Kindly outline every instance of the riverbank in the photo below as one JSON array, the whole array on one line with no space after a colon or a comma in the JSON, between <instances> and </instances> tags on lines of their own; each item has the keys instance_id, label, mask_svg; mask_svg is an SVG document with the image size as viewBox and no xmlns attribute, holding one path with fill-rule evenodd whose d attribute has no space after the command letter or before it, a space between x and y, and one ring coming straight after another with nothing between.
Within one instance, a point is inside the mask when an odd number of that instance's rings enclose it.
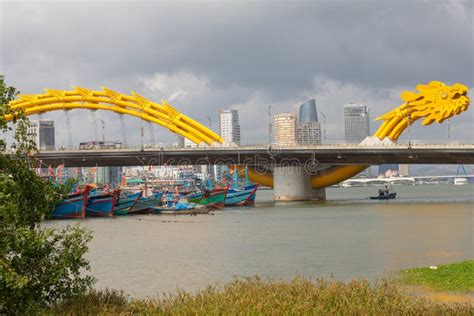
<instances>
[{"instance_id":1,"label":"riverbank","mask_svg":"<svg viewBox=\"0 0 474 316\"><path fill-rule=\"evenodd\" d=\"M164 296L140 300L128 300L126 296L116 291L109 291L93 292L85 296L55 307L46 313L56 315L91 315L100 314L104 315L121 314L185 315L256 314L369 314L439 315L474 314L474 309L473 305L454 303L446 304L406 294L390 281L382 281L372 284L363 280L355 280L348 282L319 279L315 281L303 278L296 278L289 282L264 280L256 277L248 279L237 279L221 287L209 287L194 294L181 291Z\"/></svg>"},{"instance_id":2,"label":"riverbank","mask_svg":"<svg viewBox=\"0 0 474 316\"><path fill-rule=\"evenodd\" d=\"M443 265L427 267L408 269L400 271L396 278L396 281L402 290L409 295L414 295L434 301L448 303L465 303L474 305L474 260L467 260L461 262Z\"/></svg>"},{"instance_id":3,"label":"riverbank","mask_svg":"<svg viewBox=\"0 0 474 316\"><path fill-rule=\"evenodd\" d=\"M408 269L400 271L398 278L398 282L403 285L416 286L420 286L425 288L430 291L449 292L459 292L463 293L470 292L474 292L474 260L466 260L464 261L455 263L436 266L418 268Z\"/></svg>"}]
</instances>

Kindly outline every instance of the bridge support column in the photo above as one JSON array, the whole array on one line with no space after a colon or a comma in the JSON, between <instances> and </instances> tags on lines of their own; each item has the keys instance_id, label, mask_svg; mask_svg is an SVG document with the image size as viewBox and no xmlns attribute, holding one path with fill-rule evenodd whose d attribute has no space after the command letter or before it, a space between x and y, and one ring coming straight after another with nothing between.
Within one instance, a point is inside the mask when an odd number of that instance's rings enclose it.
<instances>
[{"instance_id":1,"label":"bridge support column","mask_svg":"<svg viewBox=\"0 0 474 316\"><path fill-rule=\"evenodd\" d=\"M312 199L315 200L322 201L326 201L326 189L324 188L320 188L322 189L316 189L312 190Z\"/></svg>"},{"instance_id":2,"label":"bridge support column","mask_svg":"<svg viewBox=\"0 0 474 316\"><path fill-rule=\"evenodd\" d=\"M274 187L274 201L303 201L312 199L311 176L305 171L303 166L275 166L273 171Z\"/></svg>"}]
</instances>

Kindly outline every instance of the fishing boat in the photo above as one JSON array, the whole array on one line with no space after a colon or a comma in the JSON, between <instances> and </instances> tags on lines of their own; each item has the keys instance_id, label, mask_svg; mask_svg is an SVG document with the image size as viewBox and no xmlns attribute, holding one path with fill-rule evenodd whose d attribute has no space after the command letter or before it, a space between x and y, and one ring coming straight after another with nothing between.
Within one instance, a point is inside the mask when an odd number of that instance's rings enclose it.
<instances>
[{"instance_id":1,"label":"fishing boat","mask_svg":"<svg viewBox=\"0 0 474 316\"><path fill-rule=\"evenodd\" d=\"M83 219L86 214L86 207L88 199L88 194L91 187L86 185L83 189L77 192L69 194L67 199L60 202L55 208L52 215L52 219L75 218L79 218Z\"/></svg>"},{"instance_id":2,"label":"fishing boat","mask_svg":"<svg viewBox=\"0 0 474 316\"><path fill-rule=\"evenodd\" d=\"M107 193L102 193L89 197L87 202L86 211L86 216L95 217L112 217L114 214L115 203L118 193L118 191Z\"/></svg>"},{"instance_id":3,"label":"fishing boat","mask_svg":"<svg viewBox=\"0 0 474 316\"><path fill-rule=\"evenodd\" d=\"M254 205L256 197L256 193L258 188L258 184L252 184L254 185L249 185L240 190L238 189L229 189L225 198L224 206L249 206Z\"/></svg>"},{"instance_id":4,"label":"fishing boat","mask_svg":"<svg viewBox=\"0 0 474 316\"><path fill-rule=\"evenodd\" d=\"M146 197L142 196L128 211L129 216L130 215L141 214L150 214L155 213L154 209L153 208L161 206L162 203L161 198L158 194L154 194L150 197Z\"/></svg>"},{"instance_id":5,"label":"fishing boat","mask_svg":"<svg viewBox=\"0 0 474 316\"><path fill-rule=\"evenodd\" d=\"M187 196L189 201L198 205L202 205L206 206L211 209L223 209L226 196L228 189L228 187L224 188L216 188L212 190L204 190L198 193L195 193Z\"/></svg>"},{"instance_id":6,"label":"fishing boat","mask_svg":"<svg viewBox=\"0 0 474 316\"><path fill-rule=\"evenodd\" d=\"M129 210L137 203L142 196L143 192L141 191L136 193L135 193L122 197L118 196L115 203L114 211L114 215L127 215Z\"/></svg>"},{"instance_id":7,"label":"fishing boat","mask_svg":"<svg viewBox=\"0 0 474 316\"><path fill-rule=\"evenodd\" d=\"M396 192L393 192L386 195L385 194L381 194L377 196L371 196L370 199L373 200L386 200L395 199L396 197Z\"/></svg>"}]
</instances>

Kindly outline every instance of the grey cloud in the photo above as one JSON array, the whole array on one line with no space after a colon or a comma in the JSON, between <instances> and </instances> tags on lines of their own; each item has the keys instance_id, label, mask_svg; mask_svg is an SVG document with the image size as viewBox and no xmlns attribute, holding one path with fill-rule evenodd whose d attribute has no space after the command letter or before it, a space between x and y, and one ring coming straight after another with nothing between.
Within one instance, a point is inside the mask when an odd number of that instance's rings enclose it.
<instances>
[{"instance_id":1,"label":"grey cloud","mask_svg":"<svg viewBox=\"0 0 474 316\"><path fill-rule=\"evenodd\" d=\"M173 104L199 121L206 122L205 115L210 115L216 128L219 108L234 106L242 110L243 140L266 140L266 109L269 104L274 104L274 112L294 108L307 97L317 97L318 107L328 115L328 136L340 139L341 106L355 98L370 105L374 117L399 103L398 93L404 89L413 89L417 83L435 80L464 83L473 87L473 10L471 1L324 1L272 2L268 1L246 2L124 2L116 1L100 2L84 1L68 3L53 2L47 3L1 2L1 68L9 83L26 93L38 93L43 87L64 88L72 84L93 88L103 85L125 92L135 90L153 99L167 97L147 88L144 82L159 74L172 78L184 73L191 74L208 85L206 92L191 91ZM454 134L461 138L472 138L472 111L456 119ZM114 114L103 113L109 122L108 137L116 138L120 133ZM138 142L140 121L127 118L127 127L134 142ZM435 127L414 130L420 137L442 137L441 130ZM73 120L88 121L88 115L78 111L73 113ZM73 126L75 135L82 139L89 137L82 129ZM160 139L168 139L170 134L156 127ZM182 87L175 81L171 90L178 91ZM333 85L329 88L323 85L329 82Z\"/></svg>"}]
</instances>

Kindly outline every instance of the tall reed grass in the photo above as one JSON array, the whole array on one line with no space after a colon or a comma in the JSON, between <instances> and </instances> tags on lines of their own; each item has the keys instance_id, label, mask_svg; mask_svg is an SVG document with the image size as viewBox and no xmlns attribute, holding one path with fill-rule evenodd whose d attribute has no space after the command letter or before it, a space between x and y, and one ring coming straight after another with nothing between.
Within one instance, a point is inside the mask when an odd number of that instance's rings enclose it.
<instances>
[{"instance_id":1,"label":"tall reed grass","mask_svg":"<svg viewBox=\"0 0 474 316\"><path fill-rule=\"evenodd\" d=\"M417 297L409 296L403 293L389 281L382 281L372 284L363 280L355 280L348 282L321 279L313 280L298 277L289 282L281 281L272 281L255 277L244 279L237 279L223 286L210 286L196 293L181 291L163 296L141 300L128 300L123 293L116 291L94 291L73 301L63 303L50 309L47 313L57 315L114 315L118 314L127 315L325 315L329 314L350 315L474 315L474 306L453 303L447 304L437 303Z\"/></svg>"}]
</instances>

